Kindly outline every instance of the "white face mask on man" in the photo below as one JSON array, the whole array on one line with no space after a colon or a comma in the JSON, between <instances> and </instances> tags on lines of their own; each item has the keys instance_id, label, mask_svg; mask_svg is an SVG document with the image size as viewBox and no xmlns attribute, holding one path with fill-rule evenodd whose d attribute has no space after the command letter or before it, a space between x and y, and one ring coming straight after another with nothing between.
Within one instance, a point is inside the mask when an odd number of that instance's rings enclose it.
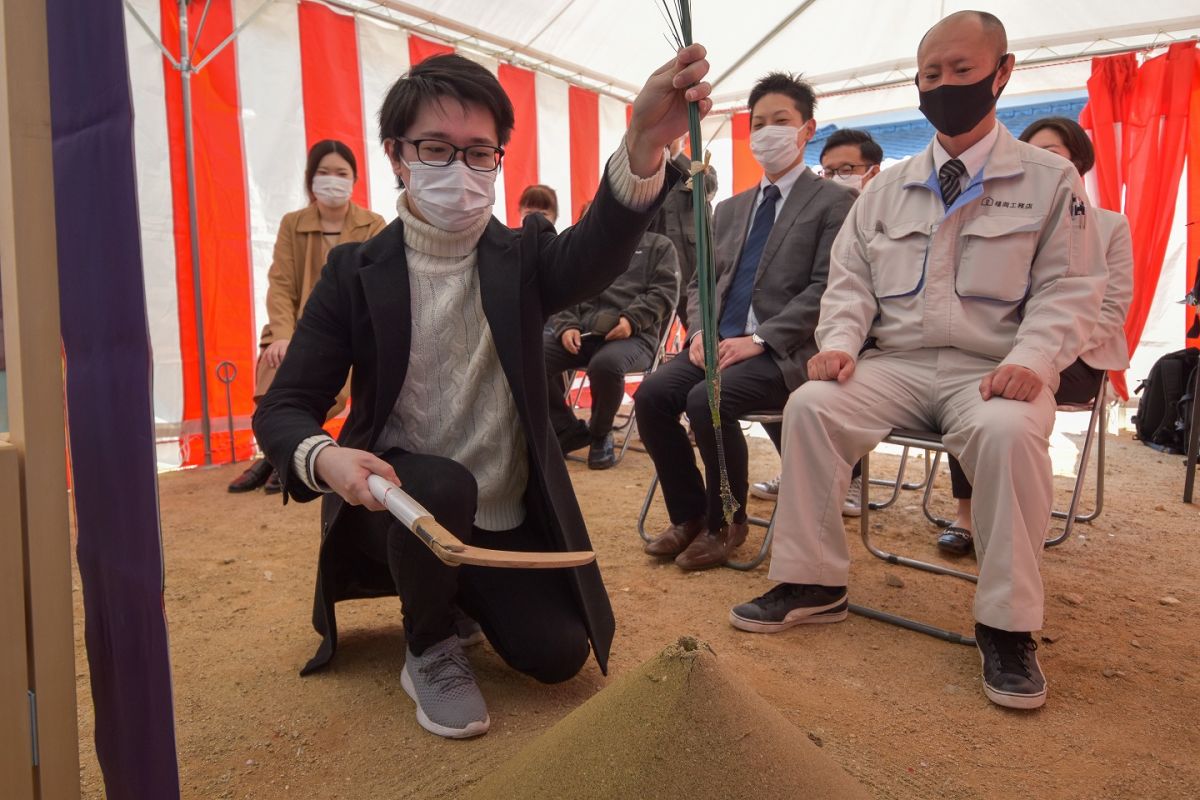
<instances>
[{"instance_id":1,"label":"white face mask on man","mask_svg":"<svg viewBox=\"0 0 1200 800\"><path fill-rule=\"evenodd\" d=\"M417 210L431 225L445 231L456 232L469 228L490 213L495 201L495 184L498 174L496 170L484 172L470 169L462 161L456 161L447 166L430 166L418 161L412 162L404 161L410 176L405 185L408 193Z\"/></svg>"},{"instance_id":2,"label":"white face mask on man","mask_svg":"<svg viewBox=\"0 0 1200 800\"><path fill-rule=\"evenodd\" d=\"M334 175L318 175L313 178L311 190L314 196L325 205L336 208L345 204L351 197L354 183L352 179Z\"/></svg>"},{"instance_id":3,"label":"white face mask on man","mask_svg":"<svg viewBox=\"0 0 1200 800\"><path fill-rule=\"evenodd\" d=\"M750 149L755 159L768 174L777 174L789 168L797 159L803 151L797 140L802 129L787 125L767 125L753 132L750 138Z\"/></svg>"},{"instance_id":4,"label":"white face mask on man","mask_svg":"<svg viewBox=\"0 0 1200 800\"><path fill-rule=\"evenodd\" d=\"M847 188L853 189L861 192L864 178L866 176L859 174L853 174L845 176L839 174L832 177L833 181Z\"/></svg>"}]
</instances>

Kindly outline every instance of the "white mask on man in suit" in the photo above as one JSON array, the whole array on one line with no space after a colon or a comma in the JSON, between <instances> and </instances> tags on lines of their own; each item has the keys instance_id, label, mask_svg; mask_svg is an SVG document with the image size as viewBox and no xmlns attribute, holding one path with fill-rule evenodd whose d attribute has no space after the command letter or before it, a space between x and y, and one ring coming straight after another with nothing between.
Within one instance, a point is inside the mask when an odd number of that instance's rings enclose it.
<instances>
[{"instance_id":1,"label":"white mask on man in suit","mask_svg":"<svg viewBox=\"0 0 1200 800\"><path fill-rule=\"evenodd\" d=\"M767 125L752 132L750 139L750 149L755 159L767 174L776 174L785 170L797 160L803 149L798 140L800 133L805 129L786 125Z\"/></svg>"},{"instance_id":2,"label":"white mask on man in suit","mask_svg":"<svg viewBox=\"0 0 1200 800\"><path fill-rule=\"evenodd\" d=\"M447 166L431 166L418 161L405 163L411 174L405 185L408 193L423 217L433 226L446 231L457 232L469 228L490 213L495 201L495 182L499 171L472 170L459 160Z\"/></svg>"},{"instance_id":3,"label":"white mask on man in suit","mask_svg":"<svg viewBox=\"0 0 1200 800\"><path fill-rule=\"evenodd\" d=\"M834 182L846 188L852 189L861 192L865 175L857 174L843 175L837 174L832 177Z\"/></svg>"}]
</instances>

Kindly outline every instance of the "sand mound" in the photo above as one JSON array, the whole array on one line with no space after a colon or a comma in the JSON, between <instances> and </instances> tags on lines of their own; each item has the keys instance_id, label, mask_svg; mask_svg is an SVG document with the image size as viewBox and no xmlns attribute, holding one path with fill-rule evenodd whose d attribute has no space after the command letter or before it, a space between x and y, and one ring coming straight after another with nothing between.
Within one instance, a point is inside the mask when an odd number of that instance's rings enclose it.
<instances>
[{"instance_id":1,"label":"sand mound","mask_svg":"<svg viewBox=\"0 0 1200 800\"><path fill-rule=\"evenodd\" d=\"M709 648L686 637L580 706L475 786L467 796L476 800L506 798L561 800L595 798L688 798L850 800L871 796L782 715L726 671Z\"/></svg>"}]
</instances>

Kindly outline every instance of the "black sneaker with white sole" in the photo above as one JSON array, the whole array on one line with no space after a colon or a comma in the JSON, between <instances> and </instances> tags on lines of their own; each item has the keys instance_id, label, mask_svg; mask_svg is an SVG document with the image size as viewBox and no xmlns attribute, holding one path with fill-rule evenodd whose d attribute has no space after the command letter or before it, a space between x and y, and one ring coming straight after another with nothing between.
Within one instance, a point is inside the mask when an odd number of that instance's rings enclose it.
<instances>
[{"instance_id":1,"label":"black sneaker with white sole","mask_svg":"<svg viewBox=\"0 0 1200 800\"><path fill-rule=\"evenodd\" d=\"M984 692L990 701L1003 707L1018 709L1037 709L1045 703L1047 691L1046 682L1036 655L1037 644L1029 632L1010 632L975 623L975 638L981 656Z\"/></svg>"},{"instance_id":2,"label":"black sneaker with white sole","mask_svg":"<svg viewBox=\"0 0 1200 800\"><path fill-rule=\"evenodd\" d=\"M848 604L846 587L832 587L812 585L781 583L763 595L749 602L734 607L730 613L730 622L734 627L744 631L760 633L776 633L801 624L815 624L839 622L847 618Z\"/></svg>"}]
</instances>

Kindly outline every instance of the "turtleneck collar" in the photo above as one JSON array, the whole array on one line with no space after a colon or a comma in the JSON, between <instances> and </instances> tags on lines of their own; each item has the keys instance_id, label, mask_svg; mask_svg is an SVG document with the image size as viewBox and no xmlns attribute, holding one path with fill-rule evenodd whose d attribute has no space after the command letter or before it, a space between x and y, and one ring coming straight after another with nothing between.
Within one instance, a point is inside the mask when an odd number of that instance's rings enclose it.
<instances>
[{"instance_id":1,"label":"turtleneck collar","mask_svg":"<svg viewBox=\"0 0 1200 800\"><path fill-rule=\"evenodd\" d=\"M491 218L491 214L483 215L480 220L467 229L457 232L445 231L418 219L409 207L408 192L404 191L399 196L397 202L397 213L404 227L404 237L406 246L418 252L435 257L454 258L462 258L474 251Z\"/></svg>"}]
</instances>

